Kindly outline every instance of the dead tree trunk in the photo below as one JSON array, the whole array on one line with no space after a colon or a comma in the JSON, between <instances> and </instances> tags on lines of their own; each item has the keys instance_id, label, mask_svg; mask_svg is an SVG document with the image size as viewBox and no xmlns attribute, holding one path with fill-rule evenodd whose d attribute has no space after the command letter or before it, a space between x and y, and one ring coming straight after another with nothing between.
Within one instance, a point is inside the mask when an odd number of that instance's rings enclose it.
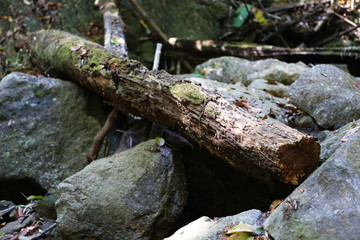
<instances>
[{"instance_id":1,"label":"dead tree trunk","mask_svg":"<svg viewBox=\"0 0 360 240\"><path fill-rule=\"evenodd\" d=\"M43 69L52 69L100 95L122 111L131 113L159 123L179 132L228 162L232 166L248 173L267 183L274 183L279 182L297 184L303 180L315 167L319 157L319 144L312 138L284 125L271 124L255 118L227 101L221 97L204 92L200 86L196 86L185 79L177 80L169 74L163 71L150 71L139 62L119 57L107 51L101 46L78 37L64 32L52 30L37 33L30 44L31 56L35 64Z\"/></svg>"}]
</instances>

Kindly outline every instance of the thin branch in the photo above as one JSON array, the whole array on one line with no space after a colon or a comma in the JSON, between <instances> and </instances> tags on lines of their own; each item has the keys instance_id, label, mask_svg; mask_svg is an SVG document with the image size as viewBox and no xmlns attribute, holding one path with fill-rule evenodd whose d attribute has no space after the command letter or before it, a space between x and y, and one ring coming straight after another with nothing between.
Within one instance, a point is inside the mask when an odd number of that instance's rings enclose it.
<instances>
[{"instance_id":1,"label":"thin branch","mask_svg":"<svg viewBox=\"0 0 360 240\"><path fill-rule=\"evenodd\" d=\"M349 28L348 29L329 37L325 39L315 46L319 47L323 45L332 41L337 38L350 32L355 30L356 29L360 27L360 24Z\"/></svg>"},{"instance_id":2,"label":"thin branch","mask_svg":"<svg viewBox=\"0 0 360 240\"><path fill-rule=\"evenodd\" d=\"M102 143L105 137L109 131L112 127L114 122L115 122L118 112L118 110L114 107L113 109L108 116L108 117L104 125L99 131L96 135L94 139L93 144L91 148L92 149L90 154L87 157L87 159L89 163L96 159L100 150Z\"/></svg>"},{"instance_id":3,"label":"thin branch","mask_svg":"<svg viewBox=\"0 0 360 240\"><path fill-rule=\"evenodd\" d=\"M99 3L100 9L103 15L104 23L105 34L104 39L104 47L108 50L112 52L118 52L121 56L128 57L127 45L125 40L124 29L124 23L121 17L118 12L119 12L115 2L111 1L104 1L106 2Z\"/></svg>"},{"instance_id":4,"label":"thin branch","mask_svg":"<svg viewBox=\"0 0 360 240\"><path fill-rule=\"evenodd\" d=\"M38 239L43 236L56 227L56 223L54 223L51 225L38 235L32 238L30 238L30 240L34 240Z\"/></svg>"},{"instance_id":5,"label":"thin branch","mask_svg":"<svg viewBox=\"0 0 360 240\"><path fill-rule=\"evenodd\" d=\"M16 208L16 206L12 206L3 210L0 210L0 218L1 220L2 216L10 212L14 209Z\"/></svg>"},{"instance_id":6,"label":"thin branch","mask_svg":"<svg viewBox=\"0 0 360 240\"><path fill-rule=\"evenodd\" d=\"M166 43L168 42L168 38L166 34L160 29L155 22L151 20L151 19L144 9L141 7L137 1L138 0L130 0L133 5L137 10L140 14L147 22L152 30L157 33L162 40Z\"/></svg>"}]
</instances>

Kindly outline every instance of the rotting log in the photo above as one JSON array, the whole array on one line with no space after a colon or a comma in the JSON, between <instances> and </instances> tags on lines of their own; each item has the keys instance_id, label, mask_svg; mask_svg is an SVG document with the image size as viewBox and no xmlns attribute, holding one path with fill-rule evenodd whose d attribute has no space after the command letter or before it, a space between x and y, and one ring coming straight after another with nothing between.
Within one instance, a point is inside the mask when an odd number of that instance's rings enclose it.
<instances>
[{"instance_id":1,"label":"rotting log","mask_svg":"<svg viewBox=\"0 0 360 240\"><path fill-rule=\"evenodd\" d=\"M269 184L278 183L291 183L295 185L299 183L309 174L313 171L318 161L320 148L318 143L312 138L282 124L272 124L256 118L217 95L210 94L185 79L178 79L163 71L150 71L139 62L125 58L121 58L107 51L99 45L62 31L51 30L36 33L29 46L32 60L39 67L45 70L50 68L57 73L67 77L105 98L120 110L134 114L164 125L179 132L228 162L232 166L250 174Z\"/></svg>"}]
</instances>

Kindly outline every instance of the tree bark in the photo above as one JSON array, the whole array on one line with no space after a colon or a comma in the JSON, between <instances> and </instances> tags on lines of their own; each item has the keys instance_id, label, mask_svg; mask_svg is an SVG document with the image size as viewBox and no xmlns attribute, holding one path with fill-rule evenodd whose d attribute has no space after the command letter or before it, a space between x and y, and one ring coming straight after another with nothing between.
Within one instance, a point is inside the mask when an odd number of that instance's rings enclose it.
<instances>
[{"instance_id":1,"label":"tree bark","mask_svg":"<svg viewBox=\"0 0 360 240\"><path fill-rule=\"evenodd\" d=\"M184 78L180 80L163 71L150 71L139 62L125 58L121 58L107 51L101 46L78 37L61 31L52 30L37 33L30 44L31 57L34 63L43 69L51 68L57 73L67 77L102 96L122 111L131 113L159 123L179 132L228 162L232 166L250 174L267 183L290 183L297 185L309 174L314 170L318 161L320 148L318 143L311 137L303 134L285 125L268 123L254 117L230 103L220 96L207 93L199 86L192 84Z\"/></svg>"}]
</instances>

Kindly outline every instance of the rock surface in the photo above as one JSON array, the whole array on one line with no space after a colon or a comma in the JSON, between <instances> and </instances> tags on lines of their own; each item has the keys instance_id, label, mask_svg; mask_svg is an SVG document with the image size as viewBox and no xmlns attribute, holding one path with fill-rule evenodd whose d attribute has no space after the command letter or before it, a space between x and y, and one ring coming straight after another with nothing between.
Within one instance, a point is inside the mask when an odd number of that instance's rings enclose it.
<instances>
[{"instance_id":1,"label":"rock surface","mask_svg":"<svg viewBox=\"0 0 360 240\"><path fill-rule=\"evenodd\" d=\"M360 79L354 78L349 74L331 65L326 65L317 65L310 69L302 73L300 78L290 86L289 92L291 101L302 110L306 112L313 117L320 126L327 129L337 128L347 123L360 118Z\"/></svg>"},{"instance_id":2,"label":"rock surface","mask_svg":"<svg viewBox=\"0 0 360 240\"><path fill-rule=\"evenodd\" d=\"M225 57L214 58L207 61L195 67L195 71L199 73L205 77L203 78L214 80L225 83L231 83L233 84L238 82L243 83L247 81L247 75L251 73L252 68L251 67L252 63L245 59L234 57L225 56Z\"/></svg>"},{"instance_id":3,"label":"rock surface","mask_svg":"<svg viewBox=\"0 0 360 240\"><path fill-rule=\"evenodd\" d=\"M327 160L338 148L352 136L352 134L359 130L360 126L360 119L356 121L349 123L342 127L334 131L326 131L327 135L325 139L321 143L321 148L320 161L323 162Z\"/></svg>"},{"instance_id":4,"label":"rock surface","mask_svg":"<svg viewBox=\"0 0 360 240\"><path fill-rule=\"evenodd\" d=\"M212 93L220 94L230 102L234 102L238 106L242 108L258 118L265 119L268 121L279 121L292 127L302 128L304 124L300 121L295 122L292 118L296 115L294 112L296 107L288 103L288 94L289 85L298 79L303 71L309 69L303 62L293 63L287 63L274 59L270 59L255 61L250 61L235 57L229 57L225 57L215 58L197 66L195 76L182 76L189 80L201 86ZM306 122L306 128L308 125L317 127L313 120L309 118L310 122Z\"/></svg>"},{"instance_id":5,"label":"rock surface","mask_svg":"<svg viewBox=\"0 0 360 240\"><path fill-rule=\"evenodd\" d=\"M259 89L256 87L251 87L251 85L247 87L244 86L240 83L232 84L228 84L209 79L200 78L191 76L185 75L186 80L188 80L196 84L200 84L206 90L215 94L219 94L227 100L234 103L238 106L252 114L254 116L261 119L265 119L268 121L278 121L283 123L288 124L285 111L281 106L287 105L289 103L286 99L274 96L267 92L266 90L273 93L276 92L280 94L287 92L287 88L285 91L283 87L279 87L275 92L273 87L267 89Z\"/></svg>"},{"instance_id":6,"label":"rock surface","mask_svg":"<svg viewBox=\"0 0 360 240\"><path fill-rule=\"evenodd\" d=\"M224 57L214 58L196 67L196 72L201 73L206 78L215 80L226 83L235 83L239 82L246 86L250 85L254 80L261 79L265 79L273 84L280 83L287 85L289 85L298 79L301 73L308 68L303 62L295 63L288 63L282 62L276 59L270 59L254 61L249 61L241 58L224 56Z\"/></svg>"},{"instance_id":7,"label":"rock surface","mask_svg":"<svg viewBox=\"0 0 360 240\"><path fill-rule=\"evenodd\" d=\"M302 72L309 68L305 64L301 62L295 63L288 63L280 61L276 59L270 59L261 60L253 62L253 73L247 76L248 81L252 81L256 79L265 79L271 82L277 82L281 83L285 85L289 85L296 81L300 76Z\"/></svg>"},{"instance_id":8,"label":"rock surface","mask_svg":"<svg viewBox=\"0 0 360 240\"><path fill-rule=\"evenodd\" d=\"M358 224L360 220L360 167L359 163L360 149L360 127L355 127L347 131L346 142L339 139L340 143L337 149L323 165L319 168L292 193L269 217L265 222L265 229L269 231L270 235L277 240L288 239L315 239L319 240L338 239L354 240L359 239L360 231Z\"/></svg>"},{"instance_id":9,"label":"rock surface","mask_svg":"<svg viewBox=\"0 0 360 240\"><path fill-rule=\"evenodd\" d=\"M140 144L131 149L107 158L100 159L93 162L81 171L63 181L59 186L59 199L56 204L58 217L57 222L57 228L62 239L156 239L160 239L166 235L186 203L185 181L181 164L172 154L170 150L166 148L158 150L154 139Z\"/></svg>"},{"instance_id":10,"label":"rock surface","mask_svg":"<svg viewBox=\"0 0 360 240\"><path fill-rule=\"evenodd\" d=\"M243 212L233 216L224 217L216 220L213 220L207 217L202 217L181 228L172 235L164 240L203 240L207 239L211 240L220 239L228 239L224 233L228 231L228 228L233 226L239 224L243 223L255 226L261 226L262 224L260 220L262 212L258 210L248 210L250 211Z\"/></svg>"},{"instance_id":11,"label":"rock surface","mask_svg":"<svg viewBox=\"0 0 360 240\"><path fill-rule=\"evenodd\" d=\"M0 83L0 182L5 181L24 179L33 179L43 188L49 191L53 191L62 180L80 170L86 165L86 156L93 139L100 127L99 121L87 114L88 93L74 83L51 78L39 77L21 73L13 73L6 76ZM95 104L91 108L97 108Z\"/></svg>"}]
</instances>

